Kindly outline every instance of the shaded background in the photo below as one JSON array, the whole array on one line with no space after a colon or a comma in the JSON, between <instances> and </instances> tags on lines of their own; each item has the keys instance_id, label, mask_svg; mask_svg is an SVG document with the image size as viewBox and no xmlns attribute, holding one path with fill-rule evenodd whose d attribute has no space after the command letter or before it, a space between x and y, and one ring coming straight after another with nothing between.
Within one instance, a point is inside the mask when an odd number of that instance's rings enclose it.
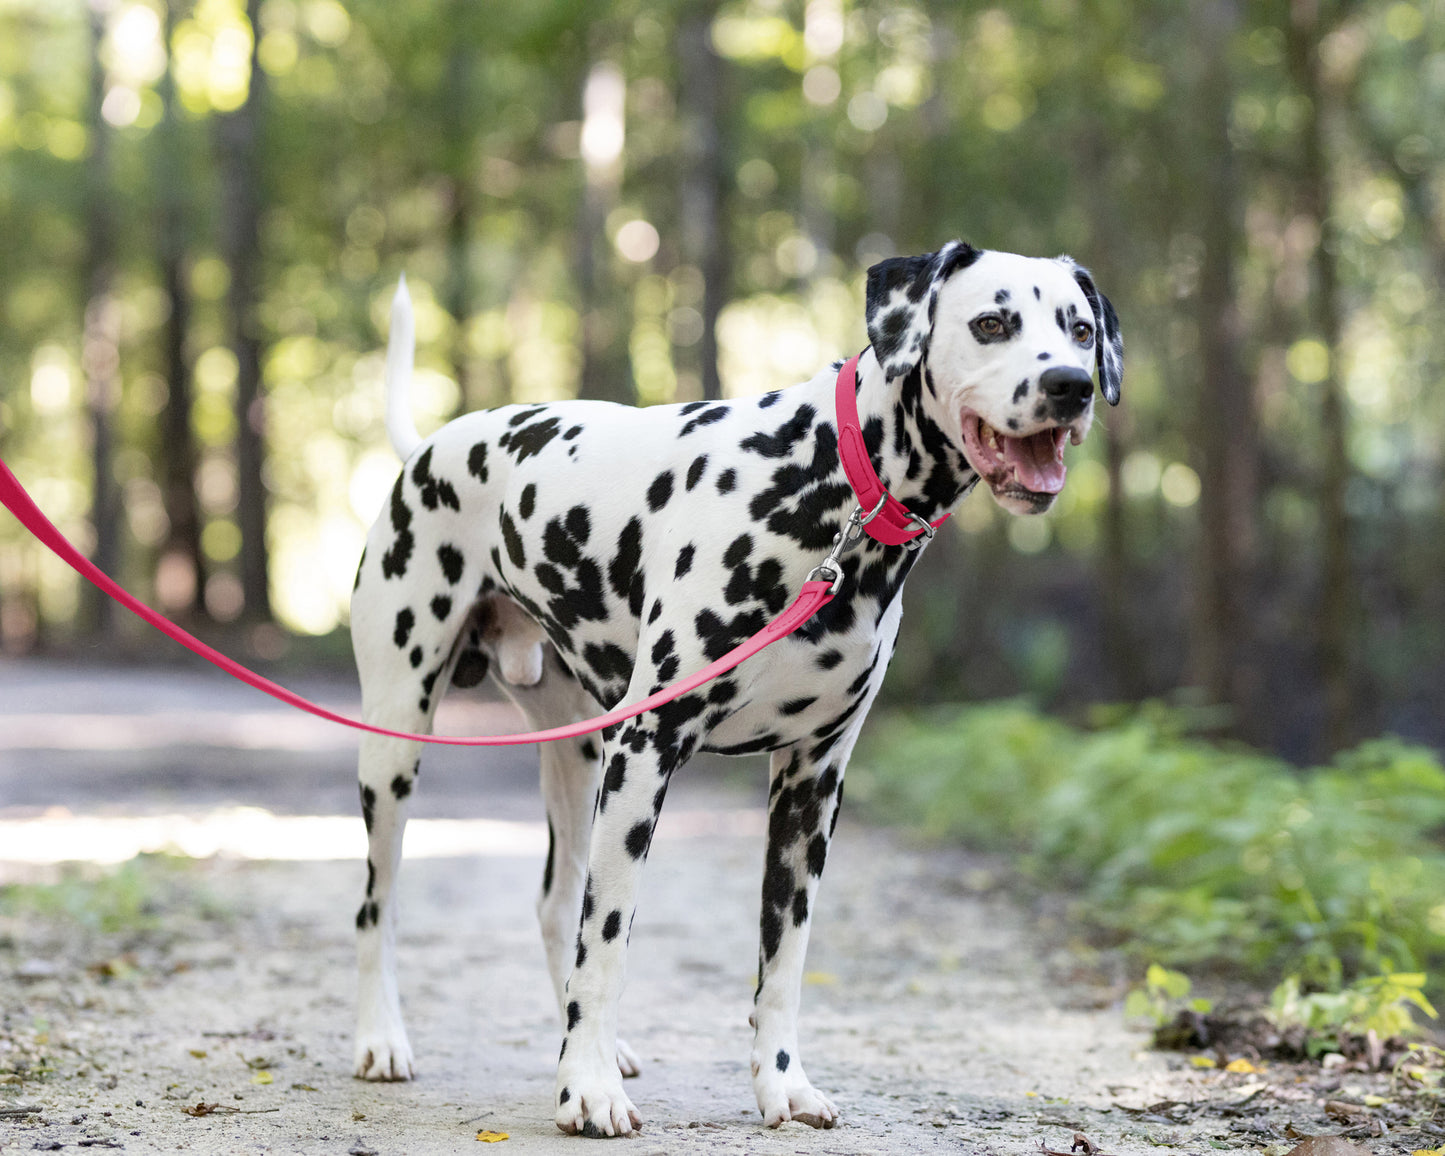
<instances>
[{"instance_id":1,"label":"shaded background","mask_svg":"<svg viewBox=\"0 0 1445 1156\"><path fill-rule=\"evenodd\" d=\"M736 0L732 2L267 0L0 0L0 452L59 525L130 589L240 657L283 665L346 664L345 608L364 534L398 470L382 429L382 349L390 291L405 270L418 305L415 405L423 433L464 409L582 395L647 404L749 394L795 382L864 344L861 273L872 262L962 236L981 246L1078 258L1119 308L1127 346L1123 402L1070 457L1070 481L1054 514L1010 520L981 495L968 499L910 583L903 640L884 694L902 702L1029 693L1050 708L1169 695L1224 707L1231 732L1304 760L1381 730L1445 744L1445 530L1439 489L1445 406L1435 385L1445 353L1438 285L1445 261L1445 5L1441 0L947 3L942 0ZM0 521L0 654L172 657L173 647L100 600L6 518Z\"/></svg>"}]
</instances>

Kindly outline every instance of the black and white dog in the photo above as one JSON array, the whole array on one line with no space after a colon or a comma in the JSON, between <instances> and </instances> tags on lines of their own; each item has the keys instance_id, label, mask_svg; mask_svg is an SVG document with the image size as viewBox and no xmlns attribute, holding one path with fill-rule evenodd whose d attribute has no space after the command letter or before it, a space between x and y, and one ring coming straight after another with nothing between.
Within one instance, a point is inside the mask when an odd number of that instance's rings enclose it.
<instances>
[{"instance_id":1,"label":"black and white dog","mask_svg":"<svg viewBox=\"0 0 1445 1156\"><path fill-rule=\"evenodd\" d=\"M351 625L368 723L424 732L448 683L475 684L490 668L535 729L565 724L647 695L727 652L781 611L826 552L857 501L840 464L833 400L837 365L799 386L744 400L635 408L590 401L511 406L461 417L422 441L406 411L413 343L409 299L399 290L388 349L388 433L406 463L385 511L371 530L353 596ZM556 1124L567 1133L625 1135L641 1123L621 1081L638 1070L635 1055L617 1039L617 1009L638 880L671 775L697 751L772 755L752 1069L758 1106L768 1126L792 1119L829 1128L838 1109L808 1081L799 1053L796 1015L811 911L841 799L845 766L893 651L901 615L900 589L918 553L867 539L845 559L837 597L798 631L702 689L596 736L541 746L541 784L551 837L538 907L550 970L566 1028L555 1089ZM933 254L884 261L868 271L866 323L871 345L858 363L857 406L872 465L890 492L923 519L938 519L982 477L1002 507L1020 515L1047 511L1065 482L1064 440L1081 441L1093 422L1093 370L1106 400L1117 403L1123 362L1116 315L1087 272L1068 258L1033 259L952 242ZM410 1079L414 1062L400 1011L395 965L396 883L406 805L418 773L419 743L365 736L358 770L369 843L367 895L358 914L360 982L355 1074L370 1080Z\"/></svg>"}]
</instances>

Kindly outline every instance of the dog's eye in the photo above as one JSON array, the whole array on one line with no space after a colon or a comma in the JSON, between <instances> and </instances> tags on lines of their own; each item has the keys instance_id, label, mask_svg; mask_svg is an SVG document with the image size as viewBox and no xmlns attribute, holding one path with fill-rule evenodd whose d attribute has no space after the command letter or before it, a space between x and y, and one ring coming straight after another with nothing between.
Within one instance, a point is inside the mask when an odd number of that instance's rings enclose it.
<instances>
[{"instance_id":1,"label":"dog's eye","mask_svg":"<svg viewBox=\"0 0 1445 1156\"><path fill-rule=\"evenodd\" d=\"M1005 331L1005 325L1000 317L989 315L978 319L977 324L979 330L984 336L993 337L1001 336Z\"/></svg>"},{"instance_id":2,"label":"dog's eye","mask_svg":"<svg viewBox=\"0 0 1445 1156\"><path fill-rule=\"evenodd\" d=\"M1090 343L1093 335L1093 327L1086 322L1080 321L1075 323L1073 330L1073 336L1076 342L1082 345L1086 345Z\"/></svg>"}]
</instances>

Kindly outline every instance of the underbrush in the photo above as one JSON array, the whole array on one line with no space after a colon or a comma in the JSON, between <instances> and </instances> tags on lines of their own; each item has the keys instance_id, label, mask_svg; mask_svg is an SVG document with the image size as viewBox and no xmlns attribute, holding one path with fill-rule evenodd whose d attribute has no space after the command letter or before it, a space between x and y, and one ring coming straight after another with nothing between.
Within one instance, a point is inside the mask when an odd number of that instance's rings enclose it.
<instances>
[{"instance_id":1,"label":"underbrush","mask_svg":"<svg viewBox=\"0 0 1445 1156\"><path fill-rule=\"evenodd\" d=\"M1070 726L1014 702L896 714L878 720L849 770L849 791L876 817L917 827L930 836L1016 854L1025 875L1077 890L1079 918L1138 960L1192 970L1224 966L1259 981L1294 975L1305 988L1337 991L1357 977L1401 971L1428 971L1445 958L1445 769L1432 752L1389 739L1367 742L1323 766L1301 770L1251 749L1204 740L1191 733L1190 715L1156 705L1101 714L1092 730Z\"/></svg>"}]
</instances>

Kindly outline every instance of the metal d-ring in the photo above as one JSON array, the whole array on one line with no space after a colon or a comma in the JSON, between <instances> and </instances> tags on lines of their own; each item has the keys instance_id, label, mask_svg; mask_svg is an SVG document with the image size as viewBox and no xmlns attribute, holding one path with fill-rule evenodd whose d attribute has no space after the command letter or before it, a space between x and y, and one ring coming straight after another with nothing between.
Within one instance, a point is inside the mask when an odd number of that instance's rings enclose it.
<instances>
[{"instance_id":1,"label":"metal d-ring","mask_svg":"<svg viewBox=\"0 0 1445 1156\"><path fill-rule=\"evenodd\" d=\"M886 490L871 512L865 513L860 505L855 507L834 539L828 557L807 575L806 581L830 581L830 595L836 594L842 579L841 557L859 544L864 536L864 527L880 513L888 497Z\"/></svg>"}]
</instances>

